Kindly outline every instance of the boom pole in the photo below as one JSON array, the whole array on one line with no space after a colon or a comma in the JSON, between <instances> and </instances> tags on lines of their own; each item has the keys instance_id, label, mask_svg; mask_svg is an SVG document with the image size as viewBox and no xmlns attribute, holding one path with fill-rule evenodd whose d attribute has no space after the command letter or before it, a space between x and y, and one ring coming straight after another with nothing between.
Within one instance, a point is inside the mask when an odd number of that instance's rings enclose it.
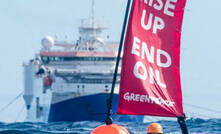
<instances>
[{"instance_id":1,"label":"boom pole","mask_svg":"<svg viewBox=\"0 0 221 134\"><path fill-rule=\"evenodd\" d=\"M130 8L131 0L128 0L126 9L125 16L123 24L123 28L122 30L120 42L118 50L117 60L116 61L115 70L113 78L111 91L109 99L107 99L107 111L106 116L107 114L106 120L106 124L108 125L112 124L111 114L112 102L113 96L116 80L117 75L118 71L119 64L120 60L121 53L124 39L126 26L127 24L127 20L129 13Z\"/></svg>"},{"instance_id":2,"label":"boom pole","mask_svg":"<svg viewBox=\"0 0 221 134\"><path fill-rule=\"evenodd\" d=\"M185 119L186 119L186 118L185 114L183 117L177 117L177 120L179 124L182 131L182 134L189 134L188 131L188 130Z\"/></svg>"}]
</instances>

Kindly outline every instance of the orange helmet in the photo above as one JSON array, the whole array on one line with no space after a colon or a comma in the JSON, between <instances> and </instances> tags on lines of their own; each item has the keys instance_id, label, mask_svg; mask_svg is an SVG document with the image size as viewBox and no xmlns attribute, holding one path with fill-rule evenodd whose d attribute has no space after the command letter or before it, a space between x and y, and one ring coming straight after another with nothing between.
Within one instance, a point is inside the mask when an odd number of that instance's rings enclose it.
<instances>
[{"instance_id":1,"label":"orange helmet","mask_svg":"<svg viewBox=\"0 0 221 134\"><path fill-rule=\"evenodd\" d=\"M158 123L153 123L149 125L148 128L147 132L148 134L155 133L163 134L163 130L161 125Z\"/></svg>"}]
</instances>

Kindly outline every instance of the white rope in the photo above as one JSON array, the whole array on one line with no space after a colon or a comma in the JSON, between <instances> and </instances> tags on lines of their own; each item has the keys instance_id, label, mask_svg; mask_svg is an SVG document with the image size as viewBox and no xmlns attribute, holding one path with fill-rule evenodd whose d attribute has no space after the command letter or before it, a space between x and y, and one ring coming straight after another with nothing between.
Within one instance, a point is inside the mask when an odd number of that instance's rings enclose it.
<instances>
[{"instance_id":1,"label":"white rope","mask_svg":"<svg viewBox=\"0 0 221 134\"><path fill-rule=\"evenodd\" d=\"M0 114L2 112L12 104L21 96L23 95L23 92L21 93L17 96L11 101L0 110Z\"/></svg>"}]
</instances>

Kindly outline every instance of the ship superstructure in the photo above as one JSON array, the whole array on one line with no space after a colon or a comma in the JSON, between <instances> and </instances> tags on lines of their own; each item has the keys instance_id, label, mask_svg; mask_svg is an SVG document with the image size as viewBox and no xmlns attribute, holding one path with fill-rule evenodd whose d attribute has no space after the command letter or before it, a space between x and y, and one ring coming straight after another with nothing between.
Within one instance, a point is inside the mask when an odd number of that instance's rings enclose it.
<instances>
[{"instance_id":1,"label":"ship superstructure","mask_svg":"<svg viewBox=\"0 0 221 134\"><path fill-rule=\"evenodd\" d=\"M79 29L79 40L71 42L58 40L50 36L47 36L42 39L42 48L38 54L28 63L23 63L24 69L24 98L27 109L27 117L26 121L36 122L71 121L76 121L91 120L104 121L106 110L106 100L108 99L111 88L117 53L118 42L110 41L104 41L101 35L104 27L96 24L93 15L90 20L83 20ZM117 81L113 102L113 112L116 112L118 98L120 74L118 74ZM118 116L116 115L112 117L118 120L134 120L139 121L143 119L143 117L124 116ZM92 6L92 15L94 10L94 6Z\"/></svg>"}]
</instances>

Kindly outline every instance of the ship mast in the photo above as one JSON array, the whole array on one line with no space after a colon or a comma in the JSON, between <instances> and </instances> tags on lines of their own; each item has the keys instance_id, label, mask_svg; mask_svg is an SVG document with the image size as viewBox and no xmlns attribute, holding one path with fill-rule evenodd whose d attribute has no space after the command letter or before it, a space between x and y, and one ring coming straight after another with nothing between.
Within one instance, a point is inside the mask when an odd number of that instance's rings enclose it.
<instances>
[{"instance_id":1,"label":"ship mast","mask_svg":"<svg viewBox=\"0 0 221 134\"><path fill-rule=\"evenodd\" d=\"M94 29L94 18L95 8L95 4L94 0L92 0L92 7L91 11L92 15L91 16L92 26Z\"/></svg>"},{"instance_id":2,"label":"ship mast","mask_svg":"<svg viewBox=\"0 0 221 134\"><path fill-rule=\"evenodd\" d=\"M82 20L82 23L80 28L79 26L80 41L79 41L82 46L83 47L85 47L88 51L88 49L93 50L95 50L101 46L104 45L104 42L102 38L101 37L102 29L103 31L104 27L99 26L95 19L95 0L92 0L90 14L89 12L90 17L86 20Z\"/></svg>"},{"instance_id":3,"label":"ship mast","mask_svg":"<svg viewBox=\"0 0 221 134\"><path fill-rule=\"evenodd\" d=\"M95 20L94 16L95 12L95 2L96 1L92 0L92 7L91 11L92 15L91 16L91 20L93 31L93 37L95 38L96 37L95 24Z\"/></svg>"}]
</instances>

